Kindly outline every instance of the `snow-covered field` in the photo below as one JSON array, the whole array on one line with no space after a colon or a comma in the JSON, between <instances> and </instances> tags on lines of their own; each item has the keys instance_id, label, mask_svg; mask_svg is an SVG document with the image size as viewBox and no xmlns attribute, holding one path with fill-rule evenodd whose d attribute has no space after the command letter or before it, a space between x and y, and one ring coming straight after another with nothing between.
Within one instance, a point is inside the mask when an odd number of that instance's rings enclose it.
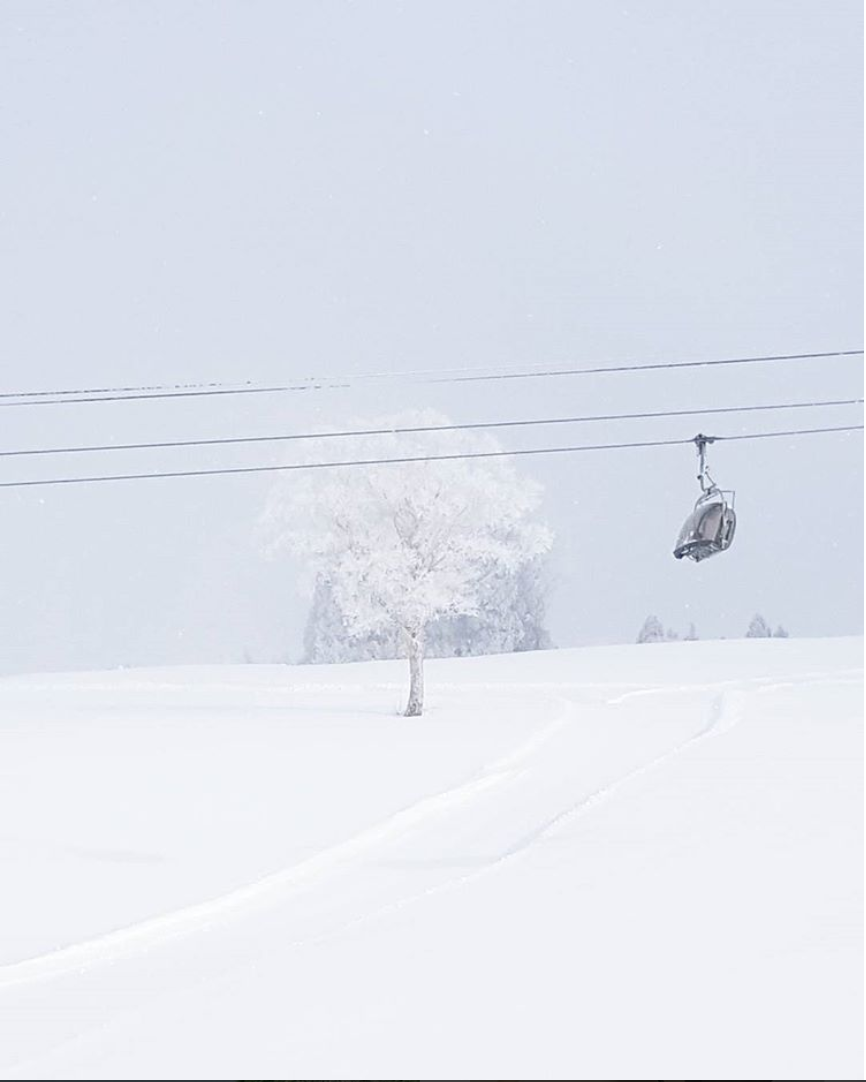
<instances>
[{"instance_id":1,"label":"snow-covered field","mask_svg":"<svg viewBox=\"0 0 866 1082\"><path fill-rule=\"evenodd\" d=\"M732 641L575 650L428 663L428 710L422 719L402 719L403 665L208 668L21 677L0 681L0 856L0 1072L4 1078L241 1079L572 1079L852 1079L862 1077L862 639Z\"/></svg>"}]
</instances>

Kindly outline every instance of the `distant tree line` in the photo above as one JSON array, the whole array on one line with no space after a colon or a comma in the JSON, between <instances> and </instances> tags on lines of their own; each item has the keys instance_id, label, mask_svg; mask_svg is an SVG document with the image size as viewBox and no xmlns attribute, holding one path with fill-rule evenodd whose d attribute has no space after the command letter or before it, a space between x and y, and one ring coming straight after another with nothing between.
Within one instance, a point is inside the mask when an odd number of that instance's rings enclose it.
<instances>
[{"instance_id":1,"label":"distant tree line","mask_svg":"<svg viewBox=\"0 0 866 1082\"><path fill-rule=\"evenodd\" d=\"M745 637L752 638L767 638L771 637L784 638L789 637L787 630L781 625L777 625L775 631L772 631L769 624L761 614L755 614L750 623Z\"/></svg>"},{"instance_id":2,"label":"distant tree line","mask_svg":"<svg viewBox=\"0 0 866 1082\"><path fill-rule=\"evenodd\" d=\"M636 640L637 644L671 641L696 641L699 637L694 623L690 623L687 633L681 636L678 632L670 628L666 629L660 619L654 614L647 617L639 632ZM788 638L790 633L780 624L773 630L765 618L760 614L756 614L750 622L744 636L748 638Z\"/></svg>"}]
</instances>

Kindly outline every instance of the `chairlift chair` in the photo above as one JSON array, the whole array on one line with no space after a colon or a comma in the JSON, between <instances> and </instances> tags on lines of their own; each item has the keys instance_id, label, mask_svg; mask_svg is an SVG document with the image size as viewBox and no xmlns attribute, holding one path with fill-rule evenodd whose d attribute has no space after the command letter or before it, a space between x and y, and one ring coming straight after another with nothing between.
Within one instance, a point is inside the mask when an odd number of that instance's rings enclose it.
<instances>
[{"instance_id":1,"label":"chairlift chair","mask_svg":"<svg viewBox=\"0 0 866 1082\"><path fill-rule=\"evenodd\" d=\"M720 489L710 476L706 462L706 445L716 440L699 433L694 439L699 455L699 471L698 478L701 488L701 494L679 533L673 553L678 560L687 557L697 562L724 551L731 546L736 526L736 516L734 508L734 491Z\"/></svg>"}]
</instances>

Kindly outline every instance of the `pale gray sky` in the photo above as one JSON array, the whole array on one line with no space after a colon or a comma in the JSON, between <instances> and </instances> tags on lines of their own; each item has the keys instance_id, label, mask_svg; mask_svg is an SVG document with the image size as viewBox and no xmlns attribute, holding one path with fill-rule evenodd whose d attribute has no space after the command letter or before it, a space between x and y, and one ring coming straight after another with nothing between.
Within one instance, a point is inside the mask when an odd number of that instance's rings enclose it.
<instances>
[{"instance_id":1,"label":"pale gray sky","mask_svg":"<svg viewBox=\"0 0 866 1082\"><path fill-rule=\"evenodd\" d=\"M56 2L4 0L0 5L0 391L162 381L270 380L319 374L468 366L649 362L856 348L862 346L862 5L854 0L459 2ZM799 636L861 633L863 585L862 437L858 435L717 445L712 456L718 481L737 489L739 532L731 552L699 566L674 562L670 547L698 489L689 447L524 460L521 467L547 485L546 513L558 533L550 627L558 644L632 640L649 611L683 632L693 619L702 635L741 635L755 610ZM264 562L253 548L253 526L270 481L251 477L0 491L0 667L5 671L297 656L304 613L289 567ZM461 421L846 397L862 394L862 362L858 358L759 367L433 387L405 382L297 395L9 409L0 415L0 448L79 442L252 434L329 424L410 406L431 406ZM511 439L512 444L620 441L861 422L858 409L596 426ZM0 459L0 479L113 467L140 469L290 460L287 449L144 453L33 464Z\"/></svg>"}]
</instances>

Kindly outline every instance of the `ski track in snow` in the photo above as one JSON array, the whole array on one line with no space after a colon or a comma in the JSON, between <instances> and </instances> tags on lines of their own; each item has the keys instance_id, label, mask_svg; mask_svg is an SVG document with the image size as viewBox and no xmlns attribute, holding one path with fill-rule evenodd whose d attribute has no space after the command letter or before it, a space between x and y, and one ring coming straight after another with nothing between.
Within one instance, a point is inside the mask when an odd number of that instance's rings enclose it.
<instances>
[{"instance_id":1,"label":"ski track in snow","mask_svg":"<svg viewBox=\"0 0 866 1082\"><path fill-rule=\"evenodd\" d=\"M568 723L572 703L558 696L554 701L561 707L556 717L517 747L484 767L468 781L417 801L353 836L332 846L297 864L214 898L132 924L52 951L0 966L0 989L28 982L82 971L96 964L112 962L176 938L209 928L253 905L276 901L282 892L301 885L365 852L376 845L399 836L422 823L520 775L522 762L529 758Z\"/></svg>"},{"instance_id":2,"label":"ski track in snow","mask_svg":"<svg viewBox=\"0 0 866 1082\"><path fill-rule=\"evenodd\" d=\"M829 673L811 674L791 680L780 681L757 678L750 680L725 682L729 689L718 692L713 700L705 726L672 748L551 816L480 867L381 906L370 912L351 919L325 932L292 941L287 946L293 949L324 942L398 912L414 904L456 889L485 876L524 854L540 839L558 825L577 818L604 803L633 781L663 766L703 740L720 735L733 729L740 719L747 688L757 693L763 693L804 684L850 682L844 679L860 670L840 672L841 681ZM715 684L694 684L673 688L669 687L651 688L629 693L607 702L612 705L635 695L704 690L719 686ZM563 700L571 710L577 705L569 700Z\"/></svg>"},{"instance_id":3,"label":"ski track in snow","mask_svg":"<svg viewBox=\"0 0 866 1082\"><path fill-rule=\"evenodd\" d=\"M416 903L452 890L479 879L525 853L539 840L557 826L587 813L608 800L634 780L651 772L669 762L699 741L733 728L739 719L740 711L726 709L726 701L732 696L738 696L737 707L742 702L743 692L720 692L713 700L708 723L701 730L670 749L549 817L479 868L378 908L374 911L346 922L339 927L322 934L291 943L294 948L324 941L397 912ZM695 690L696 686L692 685L687 690Z\"/></svg>"},{"instance_id":4,"label":"ski track in snow","mask_svg":"<svg viewBox=\"0 0 866 1082\"><path fill-rule=\"evenodd\" d=\"M208 930L258 905L277 902L282 894L314 882L316 878L413 829L523 774L526 762L571 721L578 704L558 694L550 698L560 706L557 715L522 744L481 769L473 778L449 789L421 799L368 828L302 862L220 896L132 924L49 952L0 967L0 989L81 972L141 953L172 940ZM638 686L604 701L605 705L618 705L634 697L717 690L705 725L680 743L543 820L480 867L356 916L326 931L283 944L292 949L326 940L481 877L523 854L557 826L577 818L612 798L631 782L663 766L700 741L720 735L737 725L746 693L763 693L804 684L849 682L846 677L860 676L860 669L810 673L784 680L761 678L698 684ZM473 689L508 691L569 689L597 690L623 684L545 683L473 684ZM352 690L350 685L320 684L314 690ZM146 684L141 687L179 690L178 684ZM284 691L311 690L306 684ZM401 685L385 683L376 686L391 689ZM81 689L96 690L98 685L88 684ZM43 686L29 683L28 689Z\"/></svg>"}]
</instances>

